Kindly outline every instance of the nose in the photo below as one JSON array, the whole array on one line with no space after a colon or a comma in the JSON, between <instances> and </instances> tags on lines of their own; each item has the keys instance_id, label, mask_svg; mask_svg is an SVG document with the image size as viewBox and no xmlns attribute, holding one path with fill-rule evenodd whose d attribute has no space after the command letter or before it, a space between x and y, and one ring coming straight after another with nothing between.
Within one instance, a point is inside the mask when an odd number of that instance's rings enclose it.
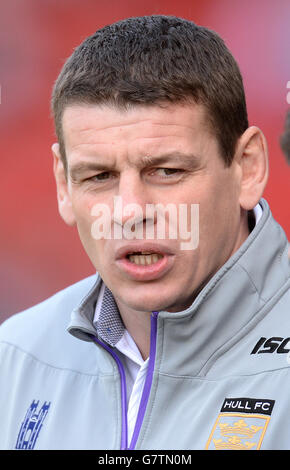
<instances>
[{"instance_id":1,"label":"nose","mask_svg":"<svg viewBox=\"0 0 290 470\"><path fill-rule=\"evenodd\" d=\"M146 204L150 204L150 196L148 193L148 189L142 180L138 172L132 169L121 175L119 180L118 191L115 195L113 221L123 227L130 223L131 230L135 230L137 226L143 225L146 221Z\"/></svg>"}]
</instances>

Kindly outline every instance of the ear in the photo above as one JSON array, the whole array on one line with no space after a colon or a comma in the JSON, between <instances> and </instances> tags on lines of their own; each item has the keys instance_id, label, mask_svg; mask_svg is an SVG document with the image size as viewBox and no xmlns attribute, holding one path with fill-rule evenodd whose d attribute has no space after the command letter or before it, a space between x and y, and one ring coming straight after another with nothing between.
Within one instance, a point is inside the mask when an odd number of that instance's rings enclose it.
<instances>
[{"instance_id":1,"label":"ear","mask_svg":"<svg viewBox=\"0 0 290 470\"><path fill-rule=\"evenodd\" d=\"M60 154L59 147L59 143L55 143L51 146L53 158L53 169L56 182L57 192L58 207L60 215L67 225L74 226L76 222L72 207L70 195L68 189L68 187L65 170Z\"/></svg>"},{"instance_id":2,"label":"ear","mask_svg":"<svg viewBox=\"0 0 290 470\"><path fill-rule=\"evenodd\" d=\"M243 133L239 140L236 155L241 169L240 192L239 202L241 207L245 210L250 210L254 208L262 196L268 179L268 149L265 137L261 130L255 126L251 126Z\"/></svg>"}]
</instances>

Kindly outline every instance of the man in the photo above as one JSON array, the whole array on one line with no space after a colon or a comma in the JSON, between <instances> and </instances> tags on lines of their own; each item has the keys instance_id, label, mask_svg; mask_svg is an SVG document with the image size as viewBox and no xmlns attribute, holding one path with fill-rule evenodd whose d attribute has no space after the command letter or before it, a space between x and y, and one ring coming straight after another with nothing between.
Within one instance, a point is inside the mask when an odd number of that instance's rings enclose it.
<instances>
[{"instance_id":1,"label":"man","mask_svg":"<svg viewBox=\"0 0 290 470\"><path fill-rule=\"evenodd\" d=\"M289 448L290 374L287 354L290 349L289 290L289 268L285 233L272 217L268 204L262 197L268 176L268 156L266 139L260 129L248 124L242 79L236 62L217 33L183 19L161 15L124 20L99 30L80 45L66 62L54 86L52 104L58 142L52 146L60 216L69 226L76 226L82 243L97 273L7 321L1 328L1 447L7 449L250 449Z\"/></svg>"}]
</instances>

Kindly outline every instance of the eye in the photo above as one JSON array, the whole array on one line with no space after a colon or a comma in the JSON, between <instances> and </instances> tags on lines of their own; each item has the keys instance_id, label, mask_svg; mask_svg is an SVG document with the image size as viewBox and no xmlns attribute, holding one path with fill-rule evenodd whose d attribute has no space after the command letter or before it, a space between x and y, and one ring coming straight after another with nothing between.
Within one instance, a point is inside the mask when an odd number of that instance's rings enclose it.
<instances>
[{"instance_id":1,"label":"eye","mask_svg":"<svg viewBox=\"0 0 290 470\"><path fill-rule=\"evenodd\" d=\"M102 172L93 176L93 177L88 178L89 181L103 181L108 179L112 176L110 172L109 171L105 171L103 172Z\"/></svg>"},{"instance_id":2,"label":"eye","mask_svg":"<svg viewBox=\"0 0 290 470\"><path fill-rule=\"evenodd\" d=\"M178 174L182 172L182 170L174 168L158 168L155 170L158 175L162 177L169 177L169 176Z\"/></svg>"}]
</instances>

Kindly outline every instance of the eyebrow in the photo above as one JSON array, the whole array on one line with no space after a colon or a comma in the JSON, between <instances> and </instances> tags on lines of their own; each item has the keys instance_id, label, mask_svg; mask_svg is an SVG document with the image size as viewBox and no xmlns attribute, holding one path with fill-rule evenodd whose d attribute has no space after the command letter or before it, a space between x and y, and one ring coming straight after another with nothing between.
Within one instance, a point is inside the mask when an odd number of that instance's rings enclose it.
<instances>
[{"instance_id":1,"label":"eyebrow","mask_svg":"<svg viewBox=\"0 0 290 470\"><path fill-rule=\"evenodd\" d=\"M147 165L152 165L163 164L169 162L169 161L173 163L180 163L185 164L189 166L195 166L199 161L200 163L200 157L196 155L179 152L170 152L170 153L158 156L154 156L148 155L145 156L140 159L140 164Z\"/></svg>"},{"instance_id":2,"label":"eyebrow","mask_svg":"<svg viewBox=\"0 0 290 470\"><path fill-rule=\"evenodd\" d=\"M75 164L68 168L68 173L69 173L72 180L74 180L79 176L86 172L93 171L98 171L103 170L110 167L101 163L93 162L81 162L76 164Z\"/></svg>"},{"instance_id":3,"label":"eyebrow","mask_svg":"<svg viewBox=\"0 0 290 470\"><path fill-rule=\"evenodd\" d=\"M140 158L137 165L139 167L151 165L157 165L169 163L178 163L190 168L198 166L200 163L200 157L196 155L179 152L172 152L161 156L146 155ZM93 171L99 171L110 170L111 166L103 163L93 162L81 162L73 165L69 167L68 172L73 181L86 172Z\"/></svg>"}]
</instances>

